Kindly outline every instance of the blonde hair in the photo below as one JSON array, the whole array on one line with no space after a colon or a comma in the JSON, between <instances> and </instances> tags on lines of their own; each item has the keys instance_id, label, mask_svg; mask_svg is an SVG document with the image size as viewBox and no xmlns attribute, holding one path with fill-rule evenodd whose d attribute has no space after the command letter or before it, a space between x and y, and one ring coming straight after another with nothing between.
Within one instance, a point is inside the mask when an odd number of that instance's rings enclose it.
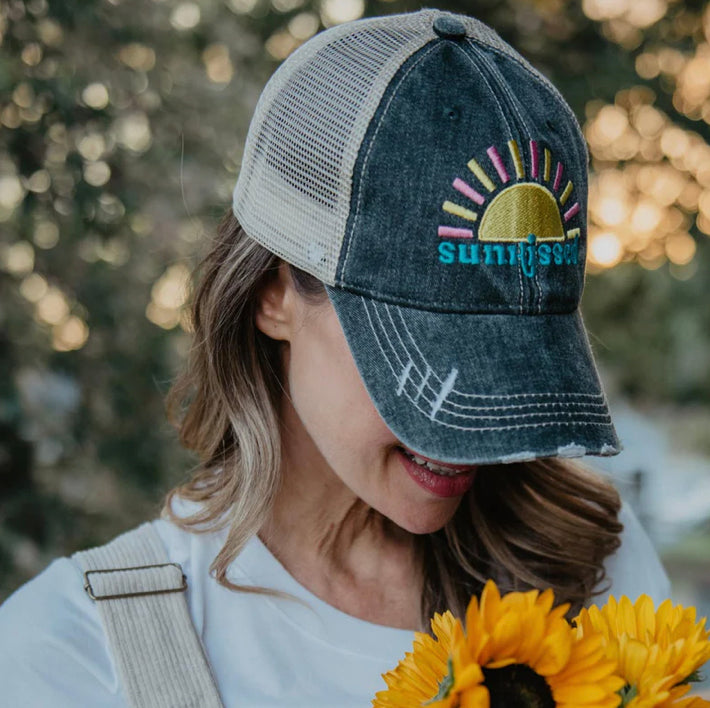
<instances>
[{"instance_id":1,"label":"blonde hair","mask_svg":"<svg viewBox=\"0 0 710 708\"><path fill-rule=\"evenodd\" d=\"M167 418L178 430L181 443L198 454L200 461L189 481L167 492L162 513L182 528L197 533L229 526L225 542L209 568L219 583L234 590L270 592L234 584L225 577L228 566L266 519L280 483L281 456L277 413L282 387L278 345L253 324L259 288L278 270L281 259L247 236L230 209L223 217L211 248L198 266L191 313L194 336L186 367L166 395ZM570 616L588 600L605 576L603 560L618 547L620 499L614 487L597 475L567 460L549 458L514 464L484 466L478 470L474 487L467 493L451 521L440 531L416 537L425 577L420 616L424 627L434 612L448 609L461 616L472 594L479 594L487 578L494 578L503 590L552 587L559 602L571 602ZM328 298L320 280L288 264L298 293L314 305ZM187 517L176 516L171 507L175 496L201 504L199 512Z\"/></svg>"}]
</instances>

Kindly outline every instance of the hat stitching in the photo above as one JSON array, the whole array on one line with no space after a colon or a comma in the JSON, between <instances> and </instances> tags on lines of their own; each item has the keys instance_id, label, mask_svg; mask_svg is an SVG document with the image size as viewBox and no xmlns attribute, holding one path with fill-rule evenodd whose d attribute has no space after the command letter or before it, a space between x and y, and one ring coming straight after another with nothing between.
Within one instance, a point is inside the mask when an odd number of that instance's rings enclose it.
<instances>
[{"instance_id":1,"label":"hat stitching","mask_svg":"<svg viewBox=\"0 0 710 708\"><path fill-rule=\"evenodd\" d=\"M416 401L421 396L424 389L425 385L428 385L428 380L432 372L431 368L427 363L426 368L426 374L423 376L419 386L417 389L417 393L415 399ZM434 390L432 386L432 390Z\"/></svg>"},{"instance_id":2,"label":"hat stitching","mask_svg":"<svg viewBox=\"0 0 710 708\"><path fill-rule=\"evenodd\" d=\"M487 66L492 78L507 96L509 103L529 137L533 134L518 108L515 99L510 90L506 82L498 80L499 72L497 68L492 66L485 53L473 43L467 39L468 44L482 62ZM525 298L523 282L522 263L518 269L518 287L520 291L520 297L518 311L521 315L523 311L523 303ZM509 140L508 145L512 155L513 151L511 144L515 145L515 150L518 156L513 155L513 160L515 163L515 172L519 179L524 176L522 169L518 170L518 165L520 161L520 155L515 140ZM541 307L542 291L538 280L537 273L533 273L537 290L537 311L540 312Z\"/></svg>"},{"instance_id":3,"label":"hat stitching","mask_svg":"<svg viewBox=\"0 0 710 708\"><path fill-rule=\"evenodd\" d=\"M446 199L442 205L442 209L447 212L461 217L469 221L475 222L479 216L476 213L466 208L459 204ZM459 178L457 177L451 185L463 193L465 188L472 189L469 185Z\"/></svg>"},{"instance_id":4,"label":"hat stitching","mask_svg":"<svg viewBox=\"0 0 710 708\"><path fill-rule=\"evenodd\" d=\"M518 147L517 141L509 139L508 144L509 151L513 160L517 179L521 179L525 177L525 169L523 161L521 159L520 149Z\"/></svg>"},{"instance_id":5,"label":"hat stitching","mask_svg":"<svg viewBox=\"0 0 710 708\"><path fill-rule=\"evenodd\" d=\"M437 395L433 402L424 396L425 401L432 404L429 414L430 419L434 420L434 416L440 409L444 413L461 418L478 419L523 418L537 416L543 416L564 415L568 417L585 414L589 416L609 418L608 414L596 413L589 411L553 411L549 412L543 411L525 414L497 415L469 415L446 410L441 406L451 391L459 370L452 367L446 379L441 382L440 390L436 392L432 386L432 391ZM389 337L388 333L377 309L374 308L380 327L399 365L402 363L398 353ZM407 396L415 405L421 395L424 384L432 371L431 367L427 363L427 374L420 385L414 400ZM394 374L394 368L381 343L372 323L370 323L383 355ZM407 380L402 374L399 378L395 375L398 380L398 396L404 389ZM388 311L397 337L407 353L410 362L414 361L405 348ZM408 363L405 369L408 374L412 367ZM456 406L463 408L475 408L477 407ZM575 405L585 405L580 402ZM563 407L562 403L556 405Z\"/></svg>"},{"instance_id":6,"label":"hat stitching","mask_svg":"<svg viewBox=\"0 0 710 708\"><path fill-rule=\"evenodd\" d=\"M478 265L481 261L481 250L485 256L484 265L519 265L518 277L522 293L522 271L526 276L534 278L537 285L537 310L541 310L541 294L536 265L577 265L580 228L568 230L565 236L562 220L566 222L579 212L579 201L563 213L557 201L563 166L559 160L552 190L536 181L526 180L505 187L485 206L486 198L457 176L451 185L478 205L485 205L478 227L478 242L468 245L468 255L465 244L458 244L458 259L456 245L447 241L438 243L439 262L446 264L457 262ZM511 180L502 157L495 146L490 146L486 152L504 186ZM509 140L508 148L514 163L516 179L525 178L525 168L517 141ZM473 230L443 225L438 226L438 237L473 239ZM477 221L477 213L447 201L442 204L442 210L472 221ZM473 157L467 165L489 192L495 185L477 161ZM539 240L566 241L562 246L535 245L536 235ZM550 150L545 148L546 165L545 174L549 174ZM532 170L533 156L536 152L531 151L531 176L537 173L537 164ZM507 207L511 197L517 202L515 209ZM566 202L573 187L570 180L565 197ZM479 246L480 241L495 241L495 245L485 243ZM529 232L526 244L522 237L525 232Z\"/></svg>"},{"instance_id":7,"label":"hat stitching","mask_svg":"<svg viewBox=\"0 0 710 708\"><path fill-rule=\"evenodd\" d=\"M456 368L452 368L447 376L446 380L443 382L429 413L429 418L433 421L436 414L442 406L448 394L452 389L458 374L458 370Z\"/></svg>"},{"instance_id":8,"label":"hat stitching","mask_svg":"<svg viewBox=\"0 0 710 708\"><path fill-rule=\"evenodd\" d=\"M546 77L527 65L517 56L513 53L503 51L498 47L491 45L487 45L493 53L506 59L510 59L529 75L533 81L548 91L567 115L570 125L573 126L577 136L577 143L582 145L582 160L585 166L588 162L589 158L586 144L580 126L574 113L564 99L562 95L559 91ZM541 312L542 302L542 292L540 288L538 291L538 312ZM467 38L467 43L472 44L475 40ZM507 85L503 89L508 90ZM548 175L545 179L549 179Z\"/></svg>"},{"instance_id":9,"label":"hat stitching","mask_svg":"<svg viewBox=\"0 0 710 708\"><path fill-rule=\"evenodd\" d=\"M558 160L553 187L553 191L557 192L562 178L563 167L562 163Z\"/></svg>"},{"instance_id":10,"label":"hat stitching","mask_svg":"<svg viewBox=\"0 0 710 708\"><path fill-rule=\"evenodd\" d=\"M579 401L555 402L546 402L488 406L472 406L460 404L450 400L449 399L448 404L457 408L468 410L480 410L485 411L523 409L530 408L558 408L583 407L584 411L589 411L590 413L595 409L606 409L605 403L595 403Z\"/></svg>"},{"instance_id":11,"label":"hat stitching","mask_svg":"<svg viewBox=\"0 0 710 708\"><path fill-rule=\"evenodd\" d=\"M568 180L564 190L560 197L560 203L563 207L565 205L572 191L573 187L573 183L569 180Z\"/></svg>"},{"instance_id":12,"label":"hat stitching","mask_svg":"<svg viewBox=\"0 0 710 708\"><path fill-rule=\"evenodd\" d=\"M418 303L413 303L407 298L397 295L384 294L371 288L353 284L345 285L341 283L334 285L326 283L335 290L342 290L352 294L368 297L382 302L414 309L419 309L429 312L441 312L445 314L484 314L508 316L521 316L532 317L552 315L566 315L574 313L579 309L577 304L569 309L558 311L550 308L547 312L542 313L530 312L521 314L510 312L510 304L487 303L485 309L471 310L461 310L461 302L449 301L435 301L422 305Z\"/></svg>"},{"instance_id":13,"label":"hat stitching","mask_svg":"<svg viewBox=\"0 0 710 708\"><path fill-rule=\"evenodd\" d=\"M510 430L515 429L548 427L554 425L560 426L583 425L601 427L612 427L611 423L604 423L585 420L559 421L552 421L532 423L526 423L514 425L477 427L455 425L435 418L429 418L434 422L440 425L454 429L465 430L475 432L484 432L498 430ZM393 373L396 377L396 373L382 347L380 340L377 336L369 313L366 308L369 324L385 360ZM423 413L428 415L423 409L418 406L404 390L404 394L413 404L416 409ZM439 412L451 415L448 411L440 410Z\"/></svg>"},{"instance_id":14,"label":"hat stitching","mask_svg":"<svg viewBox=\"0 0 710 708\"><path fill-rule=\"evenodd\" d=\"M584 393L572 393L568 392L562 393L551 392L512 394L473 394L462 392L452 389L451 393L464 397L471 398L499 398L506 399L522 397L538 397L542 396L563 397L567 398L572 397L600 399L604 399L603 393L598 394ZM400 310L396 310L403 327L417 352L423 361L426 363L426 359L414 339ZM400 337L398 329L392 318L389 305L385 304L384 306L392 323L393 329L409 359L414 361L408 349ZM428 363L426 365L428 370L433 373L436 380L441 381L437 374L433 371ZM378 309L376 303L373 303L373 307L379 319ZM367 310L364 299L362 299L363 304ZM414 363L414 368L418 371L418 367ZM604 404L591 404L589 405L605 405ZM581 401L578 405L585 405ZM383 332L386 328L382 325ZM527 404L530 405L542 405L540 404ZM395 352L396 354L396 348L392 347Z\"/></svg>"},{"instance_id":15,"label":"hat stitching","mask_svg":"<svg viewBox=\"0 0 710 708\"><path fill-rule=\"evenodd\" d=\"M517 100L507 83L499 81L499 84L508 97L509 102L518 119L523 126L529 138L532 134L532 130L525 120L524 114L519 109ZM536 309L539 314L542 309L542 287L537 272L534 272L533 276L535 284L536 294ZM518 171L518 163L521 162L521 156L517 149L517 143L514 143L515 149L514 161L517 156L516 167L516 172L520 178L525 175L519 173L523 170ZM519 285L522 291L523 286L522 281L523 276L521 267L518 271ZM490 64L491 63L485 53L483 53L483 60ZM496 67L494 74L497 81L499 72ZM509 142L509 146L512 154L512 148Z\"/></svg>"},{"instance_id":16,"label":"hat stitching","mask_svg":"<svg viewBox=\"0 0 710 708\"><path fill-rule=\"evenodd\" d=\"M550 93L562 110L566 112L571 125L575 126L579 139L579 144L583 146L584 158L585 165L588 159L586 144L576 116L565 100L559 90L543 75L521 61L517 56L508 53L493 45L483 44L494 53L514 62L529 75L532 80ZM480 45L482 43L474 38L466 38L468 43L475 42Z\"/></svg>"},{"instance_id":17,"label":"hat stitching","mask_svg":"<svg viewBox=\"0 0 710 708\"><path fill-rule=\"evenodd\" d=\"M440 412L454 417L475 420L499 420L512 419L516 420L542 416L549 417L560 416L566 418L574 418L575 416L594 417L606 420L610 420L609 414L596 413L583 410L575 411L569 411L561 410L545 412L545 411L525 413L516 413L508 415L503 414L491 415L480 415L476 414L472 415L452 411L442 408Z\"/></svg>"},{"instance_id":18,"label":"hat stitching","mask_svg":"<svg viewBox=\"0 0 710 708\"><path fill-rule=\"evenodd\" d=\"M429 417L432 421L437 412L441 407L446 397L452 388L458 372L453 367L448 375L446 380L442 381L437 377L441 384L438 393L430 386L437 396L432 403L425 395L423 399L427 402L432 404L429 413ZM426 373L419 385L414 399L407 396L417 409L421 410L416 404L422 396L423 390L433 370L427 362ZM398 354L390 339L379 312L374 306L375 313L381 328L400 367L402 363ZM371 321L371 327L383 355L394 374L394 369L381 344ZM405 389L407 379L403 373L398 379L398 395ZM394 328L395 333L407 353L409 361L413 363L413 360L403 343L395 326ZM404 368L407 373L411 370L409 364ZM388 310L388 315L391 321L391 316Z\"/></svg>"},{"instance_id":19,"label":"hat stitching","mask_svg":"<svg viewBox=\"0 0 710 708\"><path fill-rule=\"evenodd\" d=\"M519 109L518 103L506 81L499 81L499 70L494 67L491 70L492 74L503 91L507 94L510 106L517 116L520 123L524 128L529 138L533 132L525 119L524 115ZM516 141L509 141L509 147L515 163L517 177L521 179L524 175L523 165ZM539 314L542 309L542 287L539 280L537 272L533 273L536 291L536 309ZM522 273L522 266L518 271L519 286L521 291L523 290ZM485 53L481 52L481 57L490 67L491 63ZM515 149L515 154L513 154L513 145Z\"/></svg>"},{"instance_id":20,"label":"hat stitching","mask_svg":"<svg viewBox=\"0 0 710 708\"><path fill-rule=\"evenodd\" d=\"M578 401L558 402L546 402L485 406L471 406L459 404L449 399L448 404L456 408L469 410L492 411L500 410L507 411L515 409L542 408L561 408L582 407L579 413L588 413L594 415L602 415L592 412L596 409L606 409L606 403L594 403ZM399 378L396 392L399 397L404 388L412 368L416 370L416 366L410 358ZM421 395L426 378L423 378L418 387L414 398L415 402ZM428 389L435 393L435 388L429 385ZM546 414L543 410L538 414ZM415 379L410 379L413 384ZM457 414L453 410L451 414ZM604 417L610 417L606 413ZM431 371L429 366L426 370ZM516 417L514 416L502 416L506 417Z\"/></svg>"},{"instance_id":21,"label":"hat stitching","mask_svg":"<svg viewBox=\"0 0 710 708\"><path fill-rule=\"evenodd\" d=\"M507 129L510 140L514 139L510 124L501 103L485 73L479 70L479 74L485 83L496 104ZM508 181L504 166L494 146L491 146L488 150L488 155L496 168L504 184ZM522 315L525 296L523 284L523 280L519 267L518 272L518 289L519 293L518 304L518 313ZM475 69L478 69L469 55L462 49L458 47L461 52ZM467 36L466 42L477 55L479 53L476 47ZM490 150L494 150L494 154L492 156ZM501 174L500 167L504 168Z\"/></svg>"},{"instance_id":22,"label":"hat stitching","mask_svg":"<svg viewBox=\"0 0 710 708\"><path fill-rule=\"evenodd\" d=\"M433 42L431 47L422 53L403 74L392 91L384 108L382 113L379 117L375 130L370 140L360 173L360 177L358 188L357 203L352 225L347 236L347 243L345 255L341 272L341 278L346 269L353 235L359 218L363 190L362 187L363 182L362 177L366 170L370 155L383 120L389 109L392 102L404 80L414 68L439 46L437 42Z\"/></svg>"},{"instance_id":23,"label":"hat stitching","mask_svg":"<svg viewBox=\"0 0 710 708\"><path fill-rule=\"evenodd\" d=\"M503 184L507 184L510 179L502 159L495 146L491 146L487 149L487 153Z\"/></svg>"},{"instance_id":24,"label":"hat stitching","mask_svg":"<svg viewBox=\"0 0 710 708\"><path fill-rule=\"evenodd\" d=\"M402 372L398 380L398 386L396 392L399 397L404 387L410 371L414 365L413 359L410 359L407 365Z\"/></svg>"},{"instance_id":25,"label":"hat stitching","mask_svg":"<svg viewBox=\"0 0 710 708\"><path fill-rule=\"evenodd\" d=\"M449 400L448 403L456 408L476 410L510 410L514 408L549 407L587 406L588 410L595 408L606 408L605 402L595 403L580 401L568 401L564 403L552 402L537 402L504 406L468 406ZM413 367L418 374L420 373L410 352L405 344L393 319L389 306L385 305L386 310L394 332L409 360L398 380L398 387L397 394L399 396ZM414 345L421 358L426 364L426 373L419 385L415 399L419 398L433 370L424 357L407 327L401 312L398 309L397 313L410 339ZM378 308L374 306L381 328L385 333L399 365L402 363L396 349L387 335L385 326L378 312ZM461 393L452 388L450 392L463 396L471 395ZM435 378L440 381L439 377L435 373ZM434 393L434 386L429 386ZM516 394L520 395L530 395L528 394ZM596 394L585 394L593 396Z\"/></svg>"},{"instance_id":26,"label":"hat stitching","mask_svg":"<svg viewBox=\"0 0 710 708\"><path fill-rule=\"evenodd\" d=\"M523 258L521 252L520 265L517 269L517 273L519 286L520 298L519 300L520 304L519 309L519 313L522 313L523 307L524 292L523 277L523 271L522 262ZM518 248L522 248L522 246L518 245ZM536 274L535 276L536 280L537 278ZM538 310L539 313L539 307Z\"/></svg>"},{"instance_id":27,"label":"hat stitching","mask_svg":"<svg viewBox=\"0 0 710 708\"><path fill-rule=\"evenodd\" d=\"M509 418L518 419L544 415L548 416L559 415L570 418L576 415L582 415L609 418L608 415L596 413L586 413L582 411L576 411L572 412L564 411L542 412L522 414L488 416L482 415L468 415L446 410L441 405L451 389L451 385L455 379L458 372L455 368L452 368L433 402L424 395L424 400L432 405L427 417L441 424L446 424L441 421L435 419L434 415L438 412L455 417L478 420L497 420ZM387 363L393 373L395 373L392 363L385 351L370 318L368 310L368 317L374 336ZM421 413L426 413L405 390L405 395ZM380 325L390 345L392 344L380 319ZM395 356L399 360L396 350L393 349ZM379 320L379 313L375 312ZM490 426L485 429L494 429Z\"/></svg>"}]
</instances>

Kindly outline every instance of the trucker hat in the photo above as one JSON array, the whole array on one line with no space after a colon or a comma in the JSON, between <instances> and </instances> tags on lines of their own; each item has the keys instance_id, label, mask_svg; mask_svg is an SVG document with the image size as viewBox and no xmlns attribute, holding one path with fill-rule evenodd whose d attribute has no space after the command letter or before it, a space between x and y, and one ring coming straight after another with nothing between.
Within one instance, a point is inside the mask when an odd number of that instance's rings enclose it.
<instances>
[{"instance_id":1,"label":"trucker hat","mask_svg":"<svg viewBox=\"0 0 710 708\"><path fill-rule=\"evenodd\" d=\"M233 212L248 235L288 262L320 278L326 288L363 381L381 417L404 445L423 456L454 464L506 463L536 458L618 454L620 448L579 309L584 280L587 233L587 149L574 113L551 83L486 25L468 16L426 8L420 11L358 20L324 30L299 47L277 69L262 92L250 124L233 199Z\"/></svg>"}]
</instances>

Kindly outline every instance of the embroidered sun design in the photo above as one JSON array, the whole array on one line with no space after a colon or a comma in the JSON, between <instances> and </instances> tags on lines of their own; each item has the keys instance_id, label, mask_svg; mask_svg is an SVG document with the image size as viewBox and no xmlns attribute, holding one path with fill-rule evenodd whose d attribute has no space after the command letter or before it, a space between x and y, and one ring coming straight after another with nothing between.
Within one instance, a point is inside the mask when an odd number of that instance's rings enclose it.
<instances>
[{"instance_id":1,"label":"embroidered sun design","mask_svg":"<svg viewBox=\"0 0 710 708\"><path fill-rule=\"evenodd\" d=\"M553 178L553 156L549 147L542 148L542 166L540 162L540 147L537 141L529 140L529 180L526 179L526 168L517 140L509 140L507 146L515 176L510 175L503 157L495 146L489 147L486 152L493 169L486 170L475 158L466 163L471 175L455 178L451 186L469 200L466 206L447 199L442 205L443 211L470 222L479 222L479 213L470 203L483 208L477 235L479 241L510 242L523 241L533 234L537 241L562 241L579 233L575 228L565 233L564 225L581 210L578 200L568 205L574 189L572 181L568 179L562 189L564 169L562 161L556 161ZM474 239L474 229L440 224L437 234L443 238ZM503 190L490 200L490 195L497 190L496 175Z\"/></svg>"},{"instance_id":2,"label":"embroidered sun design","mask_svg":"<svg viewBox=\"0 0 710 708\"><path fill-rule=\"evenodd\" d=\"M486 151L488 162L484 162L486 169L473 157L467 164L470 174L455 177L451 186L469 201L464 204L446 199L441 206L444 212L469 223L468 227L439 224L438 229L438 251L440 263L479 266L515 266L527 277L535 277L538 266L577 266L580 262L581 227L568 224L581 210L580 201L573 199L574 185L570 179L563 179L565 169L562 162L554 159L551 149L533 140L529 141L529 160L526 164L517 141L510 139L502 156L496 146L490 146Z\"/></svg>"}]
</instances>

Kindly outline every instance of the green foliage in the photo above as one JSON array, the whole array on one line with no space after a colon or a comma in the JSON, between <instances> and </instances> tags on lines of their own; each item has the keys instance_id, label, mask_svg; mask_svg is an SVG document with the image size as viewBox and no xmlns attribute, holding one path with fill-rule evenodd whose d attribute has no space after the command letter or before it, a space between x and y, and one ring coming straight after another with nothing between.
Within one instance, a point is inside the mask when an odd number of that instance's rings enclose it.
<instances>
[{"instance_id":1,"label":"green foliage","mask_svg":"<svg viewBox=\"0 0 710 708\"><path fill-rule=\"evenodd\" d=\"M582 305L588 327L593 351L609 375L609 383L621 394L633 399L642 399L650 404L662 402L668 403L706 405L710 399L710 367L707 360L710 347L710 310L703 304L710 276L710 243L706 237L701 237L693 264L695 275L687 280L679 280L674 276L675 266L666 263L656 270L646 270L633 263L624 263L587 279Z\"/></svg>"}]
</instances>

